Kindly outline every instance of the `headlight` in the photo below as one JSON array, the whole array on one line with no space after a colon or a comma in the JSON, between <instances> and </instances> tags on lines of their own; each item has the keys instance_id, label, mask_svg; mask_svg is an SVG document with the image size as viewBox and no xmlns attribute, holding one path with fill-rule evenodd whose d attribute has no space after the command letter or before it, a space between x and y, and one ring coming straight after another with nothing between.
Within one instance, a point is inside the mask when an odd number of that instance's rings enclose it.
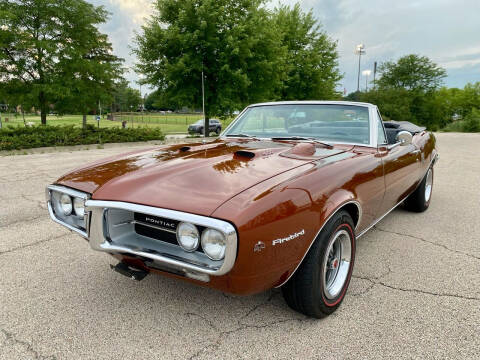
<instances>
[{"instance_id":1,"label":"headlight","mask_svg":"<svg viewBox=\"0 0 480 360\"><path fill-rule=\"evenodd\" d=\"M176 234L178 243L185 251L190 252L195 251L198 247L200 238L198 230L196 226L190 223L185 223L183 222L178 225Z\"/></svg>"},{"instance_id":2,"label":"headlight","mask_svg":"<svg viewBox=\"0 0 480 360\"><path fill-rule=\"evenodd\" d=\"M63 215L68 216L72 213L73 206L72 205L72 201L71 197L66 194L62 194L60 198L60 203L59 201L60 208L63 213Z\"/></svg>"},{"instance_id":3,"label":"headlight","mask_svg":"<svg viewBox=\"0 0 480 360\"><path fill-rule=\"evenodd\" d=\"M84 205L84 199L76 197L75 196L73 203L73 207L77 216L82 217L84 217L85 212Z\"/></svg>"},{"instance_id":4,"label":"headlight","mask_svg":"<svg viewBox=\"0 0 480 360\"><path fill-rule=\"evenodd\" d=\"M201 239L201 244L205 254L212 260L221 260L225 257L226 241L224 234L219 231L212 229L206 229L203 233Z\"/></svg>"}]
</instances>

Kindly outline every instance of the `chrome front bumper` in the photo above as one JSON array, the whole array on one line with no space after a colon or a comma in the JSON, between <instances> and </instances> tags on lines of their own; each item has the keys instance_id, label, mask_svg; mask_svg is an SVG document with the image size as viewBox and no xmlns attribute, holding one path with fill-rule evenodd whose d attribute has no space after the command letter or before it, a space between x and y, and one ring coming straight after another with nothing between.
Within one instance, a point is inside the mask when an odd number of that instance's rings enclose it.
<instances>
[{"instance_id":1,"label":"chrome front bumper","mask_svg":"<svg viewBox=\"0 0 480 360\"><path fill-rule=\"evenodd\" d=\"M177 211L123 202L93 200L87 199L85 203L85 216L86 232L64 222L56 216L50 200L47 194L47 203L50 216L54 221L77 233L88 240L92 249L113 254L117 254L138 257L148 266L203 281L209 281L209 275L218 276L228 273L232 268L235 262L237 254L237 234L234 226L225 221L208 217ZM186 252L177 244L170 243L145 236L136 232L134 214L138 213L181 222L189 222L201 227L216 229L224 233L227 243L224 260L218 261L210 260L201 250L192 253ZM58 186L49 186L46 191L64 191L68 193L71 189Z\"/></svg>"},{"instance_id":2,"label":"chrome front bumper","mask_svg":"<svg viewBox=\"0 0 480 360\"><path fill-rule=\"evenodd\" d=\"M86 204L86 210L89 215L89 227L88 238L92 249L110 253L133 255L141 258L148 259L160 265L165 265L184 272L192 271L196 273L219 276L228 273L233 267L237 252L237 237L235 229L230 223L216 219L177 211L129 203L108 201L88 200ZM180 221L189 222L194 224L219 230L226 235L227 244L224 260L219 262L210 260L204 255L196 253L187 253L178 246L165 243L138 235L131 237L132 232L114 236L107 230L110 228L108 211L113 210L124 210L133 214L135 212Z\"/></svg>"}]
</instances>

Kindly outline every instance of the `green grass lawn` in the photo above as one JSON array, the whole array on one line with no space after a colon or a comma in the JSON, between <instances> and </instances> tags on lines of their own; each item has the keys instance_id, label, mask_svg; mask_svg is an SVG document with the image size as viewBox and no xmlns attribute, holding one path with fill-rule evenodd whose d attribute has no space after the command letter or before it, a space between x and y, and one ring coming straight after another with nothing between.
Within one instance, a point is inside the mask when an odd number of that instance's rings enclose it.
<instances>
[{"instance_id":1,"label":"green grass lawn","mask_svg":"<svg viewBox=\"0 0 480 360\"><path fill-rule=\"evenodd\" d=\"M159 113L130 113L116 116L116 121L107 120L107 117L100 119L99 127L121 127L122 121L127 121L127 127L151 127L160 128L162 132L166 134L171 133L187 133L188 125L193 123L204 117L200 114L167 114L163 115ZM73 125L77 127L82 127L82 115L66 115L62 116L50 115L47 118L47 124L52 126L63 125ZM4 126L24 126L23 118L20 114L18 115L2 113L2 121ZM25 123L33 123L35 126L40 124L40 115L25 115ZM93 115L87 115L87 123L97 126L97 122ZM232 119L221 120L223 129L230 123ZM7 117L9 121L5 121Z\"/></svg>"}]
</instances>

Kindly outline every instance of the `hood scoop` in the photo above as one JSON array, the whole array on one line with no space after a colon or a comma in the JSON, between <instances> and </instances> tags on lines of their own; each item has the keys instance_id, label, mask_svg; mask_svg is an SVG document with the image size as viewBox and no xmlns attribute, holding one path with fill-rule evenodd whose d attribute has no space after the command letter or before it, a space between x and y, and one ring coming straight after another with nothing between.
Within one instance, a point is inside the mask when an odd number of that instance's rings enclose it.
<instances>
[{"instance_id":1,"label":"hood scoop","mask_svg":"<svg viewBox=\"0 0 480 360\"><path fill-rule=\"evenodd\" d=\"M296 145L295 145L291 151L289 152L292 154L298 156L312 156L316 153L316 148L314 144L310 143L300 143Z\"/></svg>"},{"instance_id":2,"label":"hood scoop","mask_svg":"<svg viewBox=\"0 0 480 360\"><path fill-rule=\"evenodd\" d=\"M255 153L254 153L250 151L242 150L235 151L233 158L239 160L247 161L252 159L255 157Z\"/></svg>"},{"instance_id":3,"label":"hood scoop","mask_svg":"<svg viewBox=\"0 0 480 360\"><path fill-rule=\"evenodd\" d=\"M186 152L190 150L191 148L188 146L183 146L177 150L179 150L179 152Z\"/></svg>"}]
</instances>

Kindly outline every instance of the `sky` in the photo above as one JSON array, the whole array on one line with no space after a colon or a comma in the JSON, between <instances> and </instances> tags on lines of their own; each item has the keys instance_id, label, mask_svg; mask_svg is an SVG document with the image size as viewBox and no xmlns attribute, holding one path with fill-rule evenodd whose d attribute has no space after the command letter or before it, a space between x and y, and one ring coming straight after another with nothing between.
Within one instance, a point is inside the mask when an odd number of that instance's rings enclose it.
<instances>
[{"instance_id":1,"label":"sky","mask_svg":"<svg viewBox=\"0 0 480 360\"><path fill-rule=\"evenodd\" d=\"M311 10L322 25L323 30L338 43L339 67L344 76L339 85L339 90L351 92L357 89L358 57L353 53L357 44L364 43L366 53L361 60L361 70L373 70L373 63L397 59L404 55L413 53L429 57L436 63L446 69L448 75L444 82L447 87L462 87L467 83L480 81L480 0L294 0L282 0L287 4L299 3L305 11ZM103 5L111 14L110 19L100 27L101 31L109 35L116 55L125 59L125 65L131 68L136 58L130 53L135 31L139 31L142 25L152 12L152 0L88 0L94 5ZM138 75L131 71L125 76L133 86L137 87ZM361 76L361 87L365 88L365 77ZM274 0L269 6L274 6L279 0ZM143 93L152 90L144 88Z\"/></svg>"}]
</instances>

